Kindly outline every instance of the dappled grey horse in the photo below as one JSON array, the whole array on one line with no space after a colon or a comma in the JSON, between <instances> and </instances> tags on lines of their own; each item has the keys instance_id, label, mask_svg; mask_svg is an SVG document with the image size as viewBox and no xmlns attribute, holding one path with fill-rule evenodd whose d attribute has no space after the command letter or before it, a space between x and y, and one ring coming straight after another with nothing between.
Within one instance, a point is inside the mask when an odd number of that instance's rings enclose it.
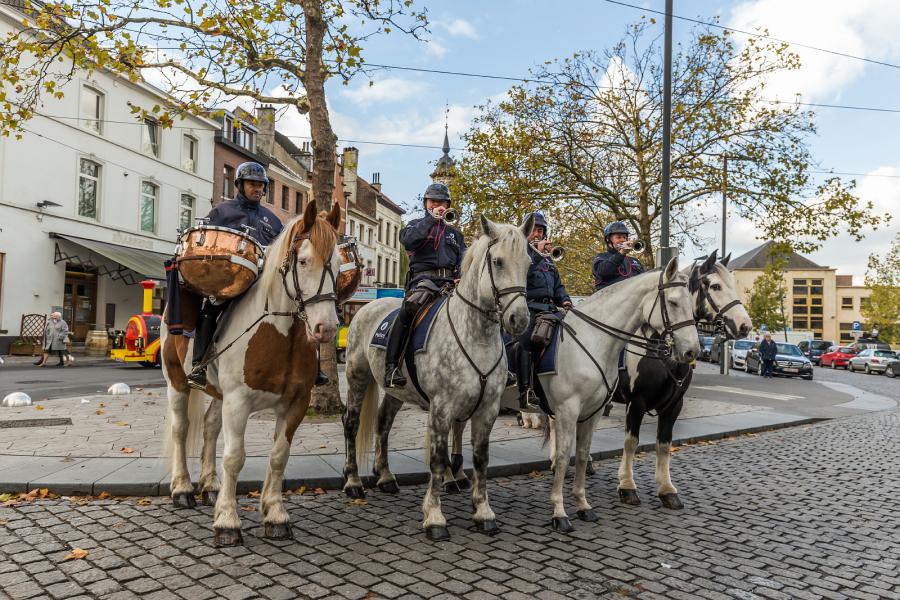
<instances>
[{"instance_id":1,"label":"dappled grey horse","mask_svg":"<svg viewBox=\"0 0 900 600\"><path fill-rule=\"evenodd\" d=\"M349 328L346 373L349 388L344 419L346 454L344 490L350 498L364 497L363 485L358 472L357 453L368 454L372 449L372 436L377 423L379 431L375 472L380 490L394 493L399 490L387 462L387 437L393 418L402 402L414 404L429 411L424 451L432 475L423 501L424 527L430 540L449 539L446 520L441 511L440 493L443 479L452 476L448 451L448 437L452 429L459 436L467 420L471 421L474 475L472 490L473 520L479 530L491 534L498 532L495 516L489 505L486 487L489 436L498 413L507 373L501 326L512 335L520 335L528 325L529 315L525 300L525 284L529 261L526 239L533 227L533 216L520 227L494 223L481 216L482 235L467 251L463 262L461 278L453 294L443 303L433 321L425 350L415 355L419 386L428 398L423 398L417 391L410 376L405 387L391 389L389 396L378 411L378 375L384 372L385 350L369 343L385 317L400 305L400 300L387 298L369 303L356 314Z\"/></svg>"}]
</instances>

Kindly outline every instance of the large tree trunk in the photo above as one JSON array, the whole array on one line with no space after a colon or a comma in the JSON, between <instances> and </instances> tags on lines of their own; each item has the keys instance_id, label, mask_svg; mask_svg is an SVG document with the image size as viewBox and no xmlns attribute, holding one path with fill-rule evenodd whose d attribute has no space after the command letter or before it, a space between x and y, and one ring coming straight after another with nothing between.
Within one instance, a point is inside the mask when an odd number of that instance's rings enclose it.
<instances>
[{"instance_id":1,"label":"large tree trunk","mask_svg":"<svg viewBox=\"0 0 900 600\"><path fill-rule=\"evenodd\" d=\"M323 49L322 45L326 27L322 13L321 0L302 0L302 6L305 16L306 40L306 67L303 82L309 103L309 118L313 143L313 174L312 186L315 203L320 210L330 210L334 184L336 137L330 123L324 88L326 74L322 63ZM335 347L333 343L320 346L321 368L331 381L326 385L315 388L312 395L312 408L320 414L337 414L342 412L343 405L340 399Z\"/></svg>"}]
</instances>

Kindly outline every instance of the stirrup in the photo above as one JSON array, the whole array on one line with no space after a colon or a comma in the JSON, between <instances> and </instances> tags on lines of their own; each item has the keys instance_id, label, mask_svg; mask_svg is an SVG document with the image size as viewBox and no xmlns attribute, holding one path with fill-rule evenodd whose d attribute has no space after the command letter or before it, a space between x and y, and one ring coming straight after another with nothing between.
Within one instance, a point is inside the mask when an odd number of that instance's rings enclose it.
<instances>
[{"instance_id":1,"label":"stirrup","mask_svg":"<svg viewBox=\"0 0 900 600\"><path fill-rule=\"evenodd\" d=\"M529 388L524 392L520 393L519 400L519 408L521 413L541 413L543 412L538 399L533 389Z\"/></svg>"},{"instance_id":2,"label":"stirrup","mask_svg":"<svg viewBox=\"0 0 900 600\"><path fill-rule=\"evenodd\" d=\"M205 368L195 368L187 377L187 382L189 387L196 390L205 391L207 385L206 370Z\"/></svg>"},{"instance_id":3,"label":"stirrup","mask_svg":"<svg viewBox=\"0 0 900 600\"><path fill-rule=\"evenodd\" d=\"M318 371L314 384L315 387L326 385L330 382L330 378L321 371Z\"/></svg>"},{"instance_id":4,"label":"stirrup","mask_svg":"<svg viewBox=\"0 0 900 600\"><path fill-rule=\"evenodd\" d=\"M401 372L399 366L390 366L390 368L386 369L386 373L384 383L384 387L387 388L404 387L408 382Z\"/></svg>"}]
</instances>

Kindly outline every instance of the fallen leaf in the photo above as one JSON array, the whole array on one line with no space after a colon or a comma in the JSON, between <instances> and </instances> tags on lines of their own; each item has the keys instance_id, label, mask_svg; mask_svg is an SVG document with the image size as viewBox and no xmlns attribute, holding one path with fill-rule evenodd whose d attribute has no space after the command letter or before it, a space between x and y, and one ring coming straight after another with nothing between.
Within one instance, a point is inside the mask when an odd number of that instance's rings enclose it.
<instances>
[{"instance_id":1,"label":"fallen leaf","mask_svg":"<svg viewBox=\"0 0 900 600\"><path fill-rule=\"evenodd\" d=\"M123 522L118 522L114 524L110 527L116 528L120 528L124 526L126 524Z\"/></svg>"},{"instance_id":2,"label":"fallen leaf","mask_svg":"<svg viewBox=\"0 0 900 600\"><path fill-rule=\"evenodd\" d=\"M126 422L120 421L118 422L116 422L115 425L120 426L126 426L130 425Z\"/></svg>"},{"instance_id":3,"label":"fallen leaf","mask_svg":"<svg viewBox=\"0 0 900 600\"><path fill-rule=\"evenodd\" d=\"M4 494L0 494L0 502L5 502L13 498L13 494L9 493L2 493Z\"/></svg>"},{"instance_id":4,"label":"fallen leaf","mask_svg":"<svg viewBox=\"0 0 900 600\"><path fill-rule=\"evenodd\" d=\"M136 387L135 389L134 387L134 390L139 391L143 391L144 388L140 387Z\"/></svg>"},{"instance_id":5,"label":"fallen leaf","mask_svg":"<svg viewBox=\"0 0 900 600\"><path fill-rule=\"evenodd\" d=\"M100 407L105 407L106 405L106 404L102 402L100 403L99 404Z\"/></svg>"},{"instance_id":6,"label":"fallen leaf","mask_svg":"<svg viewBox=\"0 0 900 600\"><path fill-rule=\"evenodd\" d=\"M71 552L64 557L63 561L82 559L88 555L87 551L80 548L74 548Z\"/></svg>"},{"instance_id":7,"label":"fallen leaf","mask_svg":"<svg viewBox=\"0 0 900 600\"><path fill-rule=\"evenodd\" d=\"M103 491L98 495L98 499L104 500L110 498L111 494L107 491Z\"/></svg>"},{"instance_id":8,"label":"fallen leaf","mask_svg":"<svg viewBox=\"0 0 900 600\"><path fill-rule=\"evenodd\" d=\"M105 414L105 411L101 409L99 409L95 411L95 414L100 415Z\"/></svg>"},{"instance_id":9,"label":"fallen leaf","mask_svg":"<svg viewBox=\"0 0 900 600\"><path fill-rule=\"evenodd\" d=\"M306 487L304 486L302 486L298 488L295 493L299 495L301 495L305 493L306 491Z\"/></svg>"},{"instance_id":10,"label":"fallen leaf","mask_svg":"<svg viewBox=\"0 0 900 600\"><path fill-rule=\"evenodd\" d=\"M132 448L128 447L123 447L122 449L121 447L121 452L126 454L130 454L134 452L134 451Z\"/></svg>"},{"instance_id":11,"label":"fallen leaf","mask_svg":"<svg viewBox=\"0 0 900 600\"><path fill-rule=\"evenodd\" d=\"M261 495L259 491L251 491L246 495L250 498L259 498L260 496Z\"/></svg>"},{"instance_id":12,"label":"fallen leaf","mask_svg":"<svg viewBox=\"0 0 900 600\"><path fill-rule=\"evenodd\" d=\"M351 501L350 504L357 505L366 505L369 503L365 500L360 498L356 498Z\"/></svg>"},{"instance_id":13,"label":"fallen leaf","mask_svg":"<svg viewBox=\"0 0 900 600\"><path fill-rule=\"evenodd\" d=\"M148 498L144 497L137 500L136 504L144 506L152 504L152 501Z\"/></svg>"},{"instance_id":14,"label":"fallen leaf","mask_svg":"<svg viewBox=\"0 0 900 600\"><path fill-rule=\"evenodd\" d=\"M242 511L251 512L256 511L256 507L251 505L242 505L241 508Z\"/></svg>"},{"instance_id":15,"label":"fallen leaf","mask_svg":"<svg viewBox=\"0 0 900 600\"><path fill-rule=\"evenodd\" d=\"M35 408L37 410L43 410L45 409L44 406L40 405L36 405Z\"/></svg>"},{"instance_id":16,"label":"fallen leaf","mask_svg":"<svg viewBox=\"0 0 900 600\"><path fill-rule=\"evenodd\" d=\"M6 525L9 522L6 520L0 520L0 526Z\"/></svg>"},{"instance_id":17,"label":"fallen leaf","mask_svg":"<svg viewBox=\"0 0 900 600\"><path fill-rule=\"evenodd\" d=\"M126 407L130 405L126 402L122 404L124 405L122 406L125 406Z\"/></svg>"},{"instance_id":18,"label":"fallen leaf","mask_svg":"<svg viewBox=\"0 0 900 600\"><path fill-rule=\"evenodd\" d=\"M540 479L544 478L544 474L537 471L533 471L529 473L528 472L528 477L534 479Z\"/></svg>"},{"instance_id":19,"label":"fallen leaf","mask_svg":"<svg viewBox=\"0 0 900 600\"><path fill-rule=\"evenodd\" d=\"M325 444L323 444L318 447L320 448L327 448L327 445Z\"/></svg>"},{"instance_id":20,"label":"fallen leaf","mask_svg":"<svg viewBox=\"0 0 900 600\"><path fill-rule=\"evenodd\" d=\"M313 493L317 495L321 495L326 494L325 490L321 488L315 488L313 491Z\"/></svg>"}]
</instances>

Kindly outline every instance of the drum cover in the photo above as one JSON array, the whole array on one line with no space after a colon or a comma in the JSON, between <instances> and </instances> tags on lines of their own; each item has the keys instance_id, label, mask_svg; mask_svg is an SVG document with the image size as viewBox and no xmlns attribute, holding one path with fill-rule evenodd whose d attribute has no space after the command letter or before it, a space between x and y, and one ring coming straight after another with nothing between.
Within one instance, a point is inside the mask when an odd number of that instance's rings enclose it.
<instances>
[{"instance_id":1,"label":"drum cover","mask_svg":"<svg viewBox=\"0 0 900 600\"><path fill-rule=\"evenodd\" d=\"M336 291L338 304L344 303L353 295L362 279L362 262L354 240L337 246L340 262Z\"/></svg>"}]
</instances>

